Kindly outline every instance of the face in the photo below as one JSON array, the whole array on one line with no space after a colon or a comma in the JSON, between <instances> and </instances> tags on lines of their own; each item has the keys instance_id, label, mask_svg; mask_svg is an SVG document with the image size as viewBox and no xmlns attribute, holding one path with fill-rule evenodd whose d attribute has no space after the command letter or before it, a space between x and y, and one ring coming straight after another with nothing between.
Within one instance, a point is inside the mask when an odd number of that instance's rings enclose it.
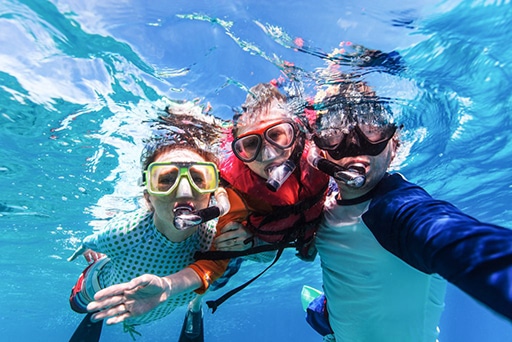
<instances>
[{"instance_id":1,"label":"face","mask_svg":"<svg viewBox=\"0 0 512 342\"><path fill-rule=\"evenodd\" d=\"M243 117L239 118L240 126L237 132L237 138L246 136L254 132L262 137L260 150L253 161L247 162L243 161L253 172L264 179L268 179L268 173L270 169L285 162L291 155L296 142L290 140L290 131L288 127L273 126L280 123L284 120L289 120L290 116L280 101L273 101L269 107L267 107L258 114L258 122L244 123ZM255 142L247 141L244 148L257 150ZM276 145L289 146L283 149ZM269 142L270 139L274 143Z\"/></svg>"},{"instance_id":2,"label":"face","mask_svg":"<svg viewBox=\"0 0 512 342\"><path fill-rule=\"evenodd\" d=\"M366 177L366 182L362 187L358 188L350 187L341 182L337 182L343 199L350 199L359 197L365 194L374 188L384 176L396 153L396 142L394 139L390 139L383 151L379 154L374 156L366 155L345 157L341 159L337 160L333 158L327 153L326 154L328 160L346 168L353 166L364 168Z\"/></svg>"},{"instance_id":3,"label":"face","mask_svg":"<svg viewBox=\"0 0 512 342\"><path fill-rule=\"evenodd\" d=\"M152 195L146 191L145 196L147 200L154 212L155 221L159 226L172 224L174 217L174 210L178 208L186 208L192 210L198 210L208 207L210 199L210 193L199 193L190 183L187 177L183 176L178 179L178 183L176 187L166 195ZM174 149L158 155L154 162L172 162L176 163L205 162L204 158L194 152L187 149ZM190 172L192 177L200 177L191 170ZM198 184L199 184L199 178L194 178Z\"/></svg>"}]
</instances>

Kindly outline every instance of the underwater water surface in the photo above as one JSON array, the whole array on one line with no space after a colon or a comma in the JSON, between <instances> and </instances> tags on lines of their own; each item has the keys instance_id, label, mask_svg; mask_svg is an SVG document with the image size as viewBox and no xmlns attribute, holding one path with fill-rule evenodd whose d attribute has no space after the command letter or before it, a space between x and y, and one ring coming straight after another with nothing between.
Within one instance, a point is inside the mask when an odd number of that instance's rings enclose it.
<instances>
[{"instance_id":1,"label":"underwater water surface","mask_svg":"<svg viewBox=\"0 0 512 342\"><path fill-rule=\"evenodd\" d=\"M512 83L512 29L512 9L510 1L370 1L213 1L5 0L0 3L0 329L1 341L67 341L82 318L70 310L68 303L69 292L86 263L65 261L84 237L115 214L137 208L139 194L139 156L143 138L150 134L140 123L155 117L165 98L210 101L215 115L228 120L253 84L278 78L290 63L305 73L325 65L325 54L339 47L360 46L401 55L401 65L367 65L348 54L343 67L360 73L381 95L397 100L396 120L404 124L403 152L394 168L438 198L449 201L480 220L512 228ZM321 272L318 258L312 263L303 263L288 250L279 262L260 279L222 305L216 313L205 312L206 341L322 341L306 323L299 296L303 284L321 288ZM450 285L440 326L440 342L512 341L512 325ZM184 314L184 308L162 320L141 327L139 341L176 341ZM131 341L120 326L104 327L102 341ZM233 287L259 272L263 265L248 264L229 286ZM225 291L208 295L215 299Z\"/></svg>"}]
</instances>

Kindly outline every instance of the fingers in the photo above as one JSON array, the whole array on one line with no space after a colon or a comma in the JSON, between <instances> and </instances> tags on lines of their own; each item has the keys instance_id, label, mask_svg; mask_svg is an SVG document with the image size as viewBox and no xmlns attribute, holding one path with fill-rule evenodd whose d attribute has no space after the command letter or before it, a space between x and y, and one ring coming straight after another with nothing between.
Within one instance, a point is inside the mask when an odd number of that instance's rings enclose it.
<instances>
[{"instance_id":1,"label":"fingers","mask_svg":"<svg viewBox=\"0 0 512 342\"><path fill-rule=\"evenodd\" d=\"M234 231L238 229L240 229L240 227L244 227L241 223L237 222L231 222L227 224L221 229L221 233L226 233L230 231Z\"/></svg>"},{"instance_id":2,"label":"fingers","mask_svg":"<svg viewBox=\"0 0 512 342\"><path fill-rule=\"evenodd\" d=\"M121 323L125 320L131 317L130 313L125 313L127 314L124 314L116 316L110 318L105 321L107 325L111 325Z\"/></svg>"},{"instance_id":3,"label":"fingers","mask_svg":"<svg viewBox=\"0 0 512 342\"><path fill-rule=\"evenodd\" d=\"M108 300L117 296L123 296L125 291L129 289L129 283L122 283L124 284L119 284L110 286L97 292L94 296L94 300L99 302L100 301Z\"/></svg>"},{"instance_id":4,"label":"fingers","mask_svg":"<svg viewBox=\"0 0 512 342\"><path fill-rule=\"evenodd\" d=\"M252 234L249 229L242 224L238 222L231 222L221 229L221 234L214 240L215 248L221 251L242 251L248 249L252 247Z\"/></svg>"},{"instance_id":5,"label":"fingers","mask_svg":"<svg viewBox=\"0 0 512 342\"><path fill-rule=\"evenodd\" d=\"M222 251L242 251L248 249L252 247L252 239L245 239L238 237L236 238L235 238L224 240L220 242L216 242L215 245L217 250Z\"/></svg>"},{"instance_id":6,"label":"fingers","mask_svg":"<svg viewBox=\"0 0 512 342\"><path fill-rule=\"evenodd\" d=\"M106 319L106 323L110 325L111 324L116 324L122 322L126 319L131 317L131 313L128 309L126 305L122 303L122 304L114 306L106 310L100 311L92 315L91 320L95 322Z\"/></svg>"},{"instance_id":7,"label":"fingers","mask_svg":"<svg viewBox=\"0 0 512 342\"><path fill-rule=\"evenodd\" d=\"M244 240L252 236L250 230L240 223L236 222L231 222L221 229L221 233L216 239L217 242L222 242L234 239L239 238Z\"/></svg>"},{"instance_id":8,"label":"fingers","mask_svg":"<svg viewBox=\"0 0 512 342\"><path fill-rule=\"evenodd\" d=\"M156 276L146 274L133 279L129 282L110 286L97 292L94 297L95 301L102 301L109 298L117 296L124 296L127 292L132 291L139 287L143 287L149 284L152 278Z\"/></svg>"},{"instance_id":9,"label":"fingers","mask_svg":"<svg viewBox=\"0 0 512 342\"><path fill-rule=\"evenodd\" d=\"M121 295L117 295L119 296L106 297L102 297L92 302L87 305L87 309L89 312L93 312L97 311L106 310L112 307L115 307L121 305L125 302L125 296Z\"/></svg>"},{"instance_id":10,"label":"fingers","mask_svg":"<svg viewBox=\"0 0 512 342\"><path fill-rule=\"evenodd\" d=\"M100 253L94 251L90 249L87 249L83 254L84 257L89 264L94 262L102 258L104 255Z\"/></svg>"}]
</instances>

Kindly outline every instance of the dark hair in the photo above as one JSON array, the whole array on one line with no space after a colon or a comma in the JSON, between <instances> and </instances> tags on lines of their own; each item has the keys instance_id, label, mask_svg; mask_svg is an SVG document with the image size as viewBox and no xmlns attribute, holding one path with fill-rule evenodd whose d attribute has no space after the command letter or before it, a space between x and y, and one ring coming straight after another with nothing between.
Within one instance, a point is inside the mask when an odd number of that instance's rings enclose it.
<instances>
[{"instance_id":1,"label":"dark hair","mask_svg":"<svg viewBox=\"0 0 512 342\"><path fill-rule=\"evenodd\" d=\"M270 107L273 101L282 102L284 108L287 102L287 97L282 93L273 85L269 83L260 83L250 88L248 93L244 102L241 107L241 111L234 112L233 120L233 126L232 133L234 137L236 137L240 122L243 116L243 121L248 120L252 122L257 122L261 111Z\"/></svg>"},{"instance_id":2,"label":"dark hair","mask_svg":"<svg viewBox=\"0 0 512 342\"><path fill-rule=\"evenodd\" d=\"M353 81L347 80L330 86L326 89L318 92L313 107L316 111L317 115L316 124L316 130L321 130L328 127L341 127L352 123L358 120L376 124L383 125L392 123L392 117L388 102L384 99L377 96L374 90L366 83L362 81Z\"/></svg>"}]
</instances>

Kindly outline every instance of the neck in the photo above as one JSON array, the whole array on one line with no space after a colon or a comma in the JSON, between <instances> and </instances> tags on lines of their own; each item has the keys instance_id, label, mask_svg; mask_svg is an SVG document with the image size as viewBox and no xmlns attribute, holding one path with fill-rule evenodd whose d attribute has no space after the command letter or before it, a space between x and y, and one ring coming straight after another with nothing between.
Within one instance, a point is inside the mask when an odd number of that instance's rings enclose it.
<instances>
[{"instance_id":1,"label":"neck","mask_svg":"<svg viewBox=\"0 0 512 342\"><path fill-rule=\"evenodd\" d=\"M163 234L167 239L173 242L179 242L183 241L192 235L196 231L197 227L193 227L185 230L180 230L176 229L172 223L168 221L163 220L154 213L153 218L155 226L159 232Z\"/></svg>"},{"instance_id":2,"label":"neck","mask_svg":"<svg viewBox=\"0 0 512 342\"><path fill-rule=\"evenodd\" d=\"M355 189L349 188L343 184L342 185L338 184L339 192L336 199L339 205L353 205L368 201L372 198L373 194L373 188L369 189Z\"/></svg>"},{"instance_id":3,"label":"neck","mask_svg":"<svg viewBox=\"0 0 512 342\"><path fill-rule=\"evenodd\" d=\"M362 197L368 193L373 189L365 189L361 188L357 189L346 186L348 185L338 183L339 195L343 200L350 200Z\"/></svg>"}]
</instances>

